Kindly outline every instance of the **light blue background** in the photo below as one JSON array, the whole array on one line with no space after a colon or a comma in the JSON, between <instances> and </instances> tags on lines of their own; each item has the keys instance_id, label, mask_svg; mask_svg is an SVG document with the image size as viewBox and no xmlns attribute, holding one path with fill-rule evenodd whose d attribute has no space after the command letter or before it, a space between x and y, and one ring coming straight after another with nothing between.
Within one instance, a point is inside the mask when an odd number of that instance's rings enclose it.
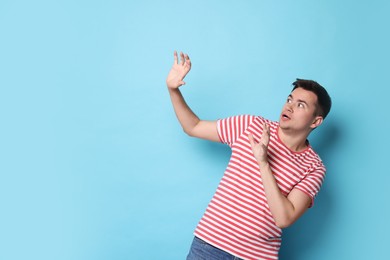
<instances>
[{"instance_id":1,"label":"light blue background","mask_svg":"<svg viewBox=\"0 0 390 260\"><path fill-rule=\"evenodd\" d=\"M296 77L315 79L327 88L333 98L334 106L324 125L313 133L310 140L328 167L326 181L313 207L296 224L285 230L280 259L385 259L388 255L389 213L389 175L387 149L389 142L389 20L390 5L388 1L86 1L4 1L0 3L0 113L1 117L0 142L0 259L184 259L192 239L192 233L212 195L227 164L230 151L223 145L190 138L183 133L175 117L165 85L165 78L171 66L175 49L188 52L193 62L193 68L182 91L193 110L203 119L216 119L238 114L259 114L275 121Z\"/></svg>"}]
</instances>

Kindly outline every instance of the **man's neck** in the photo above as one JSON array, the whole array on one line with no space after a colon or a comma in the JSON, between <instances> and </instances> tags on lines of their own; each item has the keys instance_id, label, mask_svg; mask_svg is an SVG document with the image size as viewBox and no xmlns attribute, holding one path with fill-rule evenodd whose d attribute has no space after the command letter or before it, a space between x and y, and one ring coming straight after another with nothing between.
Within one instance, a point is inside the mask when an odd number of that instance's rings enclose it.
<instances>
[{"instance_id":1,"label":"man's neck","mask_svg":"<svg viewBox=\"0 0 390 260\"><path fill-rule=\"evenodd\" d=\"M299 152L304 150L308 147L308 143L307 140L308 134L304 133L299 134L284 130L279 127L278 130L278 134L280 139L283 143L286 146L291 150L297 152Z\"/></svg>"}]
</instances>

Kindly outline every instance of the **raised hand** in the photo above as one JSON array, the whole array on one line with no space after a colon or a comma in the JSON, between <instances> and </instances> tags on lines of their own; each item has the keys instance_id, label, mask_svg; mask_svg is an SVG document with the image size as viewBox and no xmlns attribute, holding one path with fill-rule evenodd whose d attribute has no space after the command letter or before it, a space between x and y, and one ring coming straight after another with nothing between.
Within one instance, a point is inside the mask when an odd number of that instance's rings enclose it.
<instances>
[{"instance_id":1,"label":"raised hand","mask_svg":"<svg viewBox=\"0 0 390 260\"><path fill-rule=\"evenodd\" d=\"M191 62L189 56L180 52L180 61L179 61L177 52L175 50L174 55L174 62L172 67L167 77L166 82L168 88L175 89L185 84L183 80L191 68Z\"/></svg>"},{"instance_id":2,"label":"raised hand","mask_svg":"<svg viewBox=\"0 0 390 260\"><path fill-rule=\"evenodd\" d=\"M249 140L254 156L258 162L259 164L268 163L267 154L268 146L270 138L270 128L268 124L264 123L263 128L263 132L261 137L260 142L256 142L252 134L248 135Z\"/></svg>"}]
</instances>

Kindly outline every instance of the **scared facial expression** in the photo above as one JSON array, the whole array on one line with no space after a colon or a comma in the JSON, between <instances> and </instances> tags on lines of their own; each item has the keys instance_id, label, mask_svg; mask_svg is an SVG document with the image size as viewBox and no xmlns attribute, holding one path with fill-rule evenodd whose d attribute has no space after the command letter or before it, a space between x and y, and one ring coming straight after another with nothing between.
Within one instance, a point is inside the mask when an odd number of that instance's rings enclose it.
<instances>
[{"instance_id":1,"label":"scared facial expression","mask_svg":"<svg viewBox=\"0 0 390 260\"><path fill-rule=\"evenodd\" d=\"M323 120L322 116L317 115L317 96L312 92L299 87L298 87L289 95L285 104L282 110L279 121L281 129L291 131L298 132L303 131L309 133L315 128L321 124Z\"/></svg>"}]
</instances>

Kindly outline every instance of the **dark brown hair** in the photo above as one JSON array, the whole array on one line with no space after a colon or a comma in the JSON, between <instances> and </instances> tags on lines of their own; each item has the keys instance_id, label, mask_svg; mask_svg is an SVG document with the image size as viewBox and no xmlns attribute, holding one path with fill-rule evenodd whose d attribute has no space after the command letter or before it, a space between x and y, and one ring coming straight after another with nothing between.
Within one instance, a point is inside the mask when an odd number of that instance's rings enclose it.
<instances>
[{"instance_id":1,"label":"dark brown hair","mask_svg":"<svg viewBox=\"0 0 390 260\"><path fill-rule=\"evenodd\" d=\"M330 97L328 93L325 88L315 81L311 80L301 79L297 78L295 82L292 83L293 87L292 91L296 89L297 88L302 88L308 91L312 91L315 95L316 93L318 106L317 107L317 115L318 115L322 116L325 120L325 118L328 114L331 108L332 102Z\"/></svg>"}]
</instances>

